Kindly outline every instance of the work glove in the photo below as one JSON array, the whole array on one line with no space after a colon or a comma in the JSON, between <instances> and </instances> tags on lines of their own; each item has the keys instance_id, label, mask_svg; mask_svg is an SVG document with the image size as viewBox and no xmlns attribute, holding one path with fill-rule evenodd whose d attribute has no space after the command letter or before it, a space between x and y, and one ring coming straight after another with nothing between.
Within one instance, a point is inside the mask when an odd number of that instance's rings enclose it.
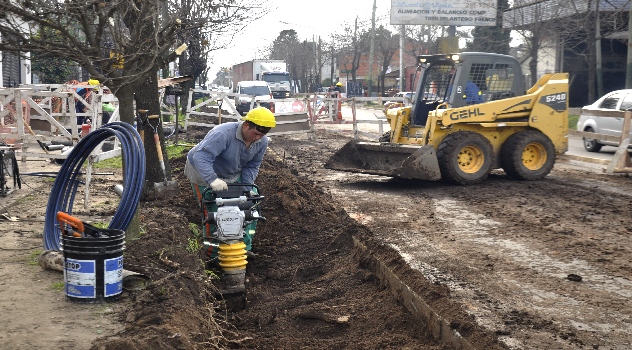
<instances>
[{"instance_id":1,"label":"work glove","mask_svg":"<svg viewBox=\"0 0 632 350\"><path fill-rule=\"evenodd\" d=\"M223 191L228 190L228 186L227 186L226 182L219 178L216 179L210 183L210 187L211 187L213 191Z\"/></svg>"},{"instance_id":2,"label":"work glove","mask_svg":"<svg viewBox=\"0 0 632 350\"><path fill-rule=\"evenodd\" d=\"M254 197L259 195L254 191L250 190L252 191L249 191L249 197Z\"/></svg>"}]
</instances>

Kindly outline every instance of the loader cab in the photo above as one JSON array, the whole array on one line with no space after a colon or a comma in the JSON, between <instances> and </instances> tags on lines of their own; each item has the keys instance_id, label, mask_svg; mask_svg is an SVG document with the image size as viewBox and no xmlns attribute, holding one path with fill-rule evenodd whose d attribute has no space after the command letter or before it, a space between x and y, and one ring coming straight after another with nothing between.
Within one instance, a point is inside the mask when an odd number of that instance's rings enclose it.
<instances>
[{"instance_id":1,"label":"loader cab","mask_svg":"<svg viewBox=\"0 0 632 350\"><path fill-rule=\"evenodd\" d=\"M416 93L418 97L413 105L412 120L415 125L425 125L430 111L435 110L439 104L445 102L449 108L457 108L521 95L525 93L523 77L521 67L517 59L512 56L488 53L474 52L466 53L418 56L418 64L420 72L419 82Z\"/></svg>"}]
</instances>

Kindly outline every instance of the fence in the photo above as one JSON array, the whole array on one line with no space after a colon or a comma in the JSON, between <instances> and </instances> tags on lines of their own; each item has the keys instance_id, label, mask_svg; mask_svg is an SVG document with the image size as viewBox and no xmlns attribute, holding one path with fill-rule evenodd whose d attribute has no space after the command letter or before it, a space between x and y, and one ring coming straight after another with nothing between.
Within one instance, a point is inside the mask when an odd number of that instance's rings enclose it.
<instances>
[{"instance_id":1,"label":"fence","mask_svg":"<svg viewBox=\"0 0 632 350\"><path fill-rule=\"evenodd\" d=\"M80 131L81 125L77 122L86 117L91 119L93 129L101 126L103 112L102 107L103 102L117 102L111 94L103 95L101 88L87 85L25 85L18 88L0 88L0 139L10 144L16 144L19 156L61 159L65 159L65 155L52 155L47 152L29 152L28 147L39 142L45 143L50 142L72 146L76 145L80 138ZM85 97L76 93L79 88L89 89L90 93ZM76 112L76 103L82 103L85 107L85 112ZM111 118L114 120L118 119L118 107Z\"/></svg>"},{"instance_id":2,"label":"fence","mask_svg":"<svg viewBox=\"0 0 632 350\"><path fill-rule=\"evenodd\" d=\"M58 85L50 85L25 85L18 88L0 88L0 140L13 145L16 155L24 162L27 157L57 159L62 160L68 158L66 153L51 154L45 147L38 146L49 142L74 147L80 139L80 126L78 117L89 118L92 122L92 128L101 127L103 114L102 103L111 102L117 105L117 99L111 94L104 95L102 90L99 86L62 84ZM101 160L118 156L122 153L115 138L112 151L101 152L102 145L98 146L89 158L86 173L84 206L88 205L90 194L89 187L92 175L92 165ZM110 121L120 120L118 105L111 116ZM83 104L86 109L82 112L77 112L76 107L77 102ZM83 97L76 92L80 88L87 89L88 93ZM28 149L38 143L37 152Z\"/></svg>"},{"instance_id":3,"label":"fence","mask_svg":"<svg viewBox=\"0 0 632 350\"><path fill-rule=\"evenodd\" d=\"M223 119L239 120L241 116L238 112L234 104L234 97L247 97L251 98L251 109L262 103L270 103L274 104L274 112L277 125L272 129L268 135L277 135L301 133L310 133L310 138L313 133L313 129L306 112L306 105L303 100L294 98L290 99L270 99L255 101L254 96L250 96L224 92L194 89L189 92L189 101L193 101L193 94L201 94L201 102L188 106L184 126L185 132L189 125L196 126L213 127L223 122ZM211 122L211 118L217 118L217 124ZM204 121L194 121L191 119L202 120Z\"/></svg>"}]
</instances>

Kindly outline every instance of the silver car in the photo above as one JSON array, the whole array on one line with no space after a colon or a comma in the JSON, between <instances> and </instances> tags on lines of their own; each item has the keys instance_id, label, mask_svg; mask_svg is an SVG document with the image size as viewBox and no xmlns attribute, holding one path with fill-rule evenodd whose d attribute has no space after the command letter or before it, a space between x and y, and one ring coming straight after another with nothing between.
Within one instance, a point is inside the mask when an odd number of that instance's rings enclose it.
<instances>
[{"instance_id":1,"label":"silver car","mask_svg":"<svg viewBox=\"0 0 632 350\"><path fill-rule=\"evenodd\" d=\"M611 92L605 95L592 104L583 107L577 125L577 131L593 132L613 136L620 137L623 126L624 114L627 109L632 108L632 89L625 89ZM614 142L592 139L584 137L583 142L585 149L589 152L599 152L603 145L618 146L618 143ZM600 116L604 112L619 114L621 116L613 117Z\"/></svg>"}]
</instances>

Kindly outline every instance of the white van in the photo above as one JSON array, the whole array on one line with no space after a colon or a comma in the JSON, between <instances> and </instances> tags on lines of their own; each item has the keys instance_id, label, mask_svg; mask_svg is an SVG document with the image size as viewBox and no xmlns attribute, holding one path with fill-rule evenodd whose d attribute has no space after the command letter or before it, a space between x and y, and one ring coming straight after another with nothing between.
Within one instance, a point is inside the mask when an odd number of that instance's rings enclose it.
<instances>
[{"instance_id":1,"label":"white van","mask_svg":"<svg viewBox=\"0 0 632 350\"><path fill-rule=\"evenodd\" d=\"M274 112L274 104L270 100L274 99L269 85L264 81L242 81L237 84L236 92L240 95L235 97L235 105L238 112L243 116L251 109L251 104L254 109L258 105L269 109ZM253 95L255 100L254 105L252 102Z\"/></svg>"}]
</instances>

